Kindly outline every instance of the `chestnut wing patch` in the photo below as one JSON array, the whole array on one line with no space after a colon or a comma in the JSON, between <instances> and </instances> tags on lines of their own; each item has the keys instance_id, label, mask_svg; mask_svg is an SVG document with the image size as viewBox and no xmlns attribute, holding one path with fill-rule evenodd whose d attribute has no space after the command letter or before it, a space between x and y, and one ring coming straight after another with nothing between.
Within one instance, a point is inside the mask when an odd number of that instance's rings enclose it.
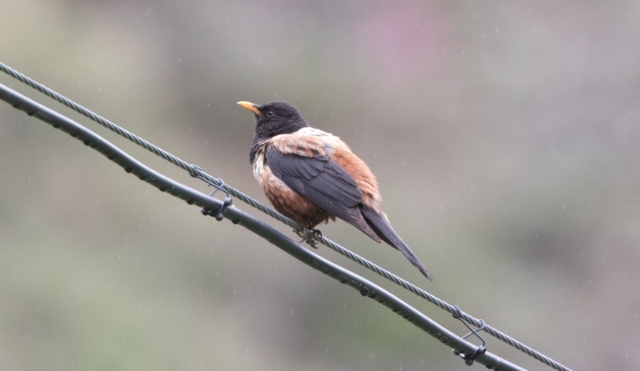
<instances>
[{"instance_id":1,"label":"chestnut wing patch","mask_svg":"<svg viewBox=\"0 0 640 371\"><path fill-rule=\"evenodd\" d=\"M363 201L363 196L352 176L327 155L318 155L314 157L308 157L295 154L285 154L273 145L266 150L266 163L274 175L282 180L288 187L330 213L360 228L366 228L366 224L357 206Z\"/></svg>"}]
</instances>

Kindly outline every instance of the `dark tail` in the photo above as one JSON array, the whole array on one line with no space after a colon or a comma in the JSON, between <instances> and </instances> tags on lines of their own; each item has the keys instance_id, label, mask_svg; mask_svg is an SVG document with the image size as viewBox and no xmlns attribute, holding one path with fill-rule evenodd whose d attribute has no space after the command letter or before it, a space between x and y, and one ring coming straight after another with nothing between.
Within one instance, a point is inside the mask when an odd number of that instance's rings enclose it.
<instances>
[{"instance_id":1,"label":"dark tail","mask_svg":"<svg viewBox=\"0 0 640 371\"><path fill-rule=\"evenodd\" d=\"M422 274L430 280L433 281L432 277L425 266L394 230L384 216L377 213L371 209L363 205L360 205L360 210L366 222L381 239L393 247L399 250L413 265L419 269Z\"/></svg>"}]
</instances>

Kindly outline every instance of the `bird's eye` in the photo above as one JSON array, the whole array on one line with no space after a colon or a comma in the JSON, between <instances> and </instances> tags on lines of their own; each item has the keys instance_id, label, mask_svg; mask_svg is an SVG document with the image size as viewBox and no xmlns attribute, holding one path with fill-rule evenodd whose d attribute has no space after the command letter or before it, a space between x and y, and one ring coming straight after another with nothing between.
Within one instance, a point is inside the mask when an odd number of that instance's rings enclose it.
<instances>
[{"instance_id":1,"label":"bird's eye","mask_svg":"<svg viewBox=\"0 0 640 371\"><path fill-rule=\"evenodd\" d=\"M266 114L267 117L273 117L275 115L274 111L268 111Z\"/></svg>"}]
</instances>

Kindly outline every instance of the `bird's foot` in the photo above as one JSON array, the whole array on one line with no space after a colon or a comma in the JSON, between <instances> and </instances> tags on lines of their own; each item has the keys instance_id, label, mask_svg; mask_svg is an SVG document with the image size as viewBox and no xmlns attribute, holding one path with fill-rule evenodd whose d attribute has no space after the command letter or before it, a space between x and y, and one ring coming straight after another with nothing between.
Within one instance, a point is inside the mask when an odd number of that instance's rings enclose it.
<instances>
[{"instance_id":1,"label":"bird's foot","mask_svg":"<svg viewBox=\"0 0 640 371\"><path fill-rule=\"evenodd\" d=\"M310 229L311 233L307 232L310 230L304 229L306 230L298 231L294 231L302 240L299 242L305 242L313 248L316 249L318 248L316 238L318 239L322 238L322 234L320 230L316 229Z\"/></svg>"}]
</instances>

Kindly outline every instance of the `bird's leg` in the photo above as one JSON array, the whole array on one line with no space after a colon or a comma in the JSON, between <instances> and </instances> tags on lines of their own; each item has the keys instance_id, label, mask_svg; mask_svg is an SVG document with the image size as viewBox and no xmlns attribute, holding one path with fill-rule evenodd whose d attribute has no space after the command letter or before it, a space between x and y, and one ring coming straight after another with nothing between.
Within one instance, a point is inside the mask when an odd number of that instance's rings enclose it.
<instances>
[{"instance_id":1,"label":"bird's leg","mask_svg":"<svg viewBox=\"0 0 640 371\"><path fill-rule=\"evenodd\" d=\"M307 229L300 231L293 230L302 240L299 242L305 242L311 246L312 248L317 249L317 241L313 238L322 238L322 234L320 230L316 229ZM309 230L312 232L308 233Z\"/></svg>"}]
</instances>

